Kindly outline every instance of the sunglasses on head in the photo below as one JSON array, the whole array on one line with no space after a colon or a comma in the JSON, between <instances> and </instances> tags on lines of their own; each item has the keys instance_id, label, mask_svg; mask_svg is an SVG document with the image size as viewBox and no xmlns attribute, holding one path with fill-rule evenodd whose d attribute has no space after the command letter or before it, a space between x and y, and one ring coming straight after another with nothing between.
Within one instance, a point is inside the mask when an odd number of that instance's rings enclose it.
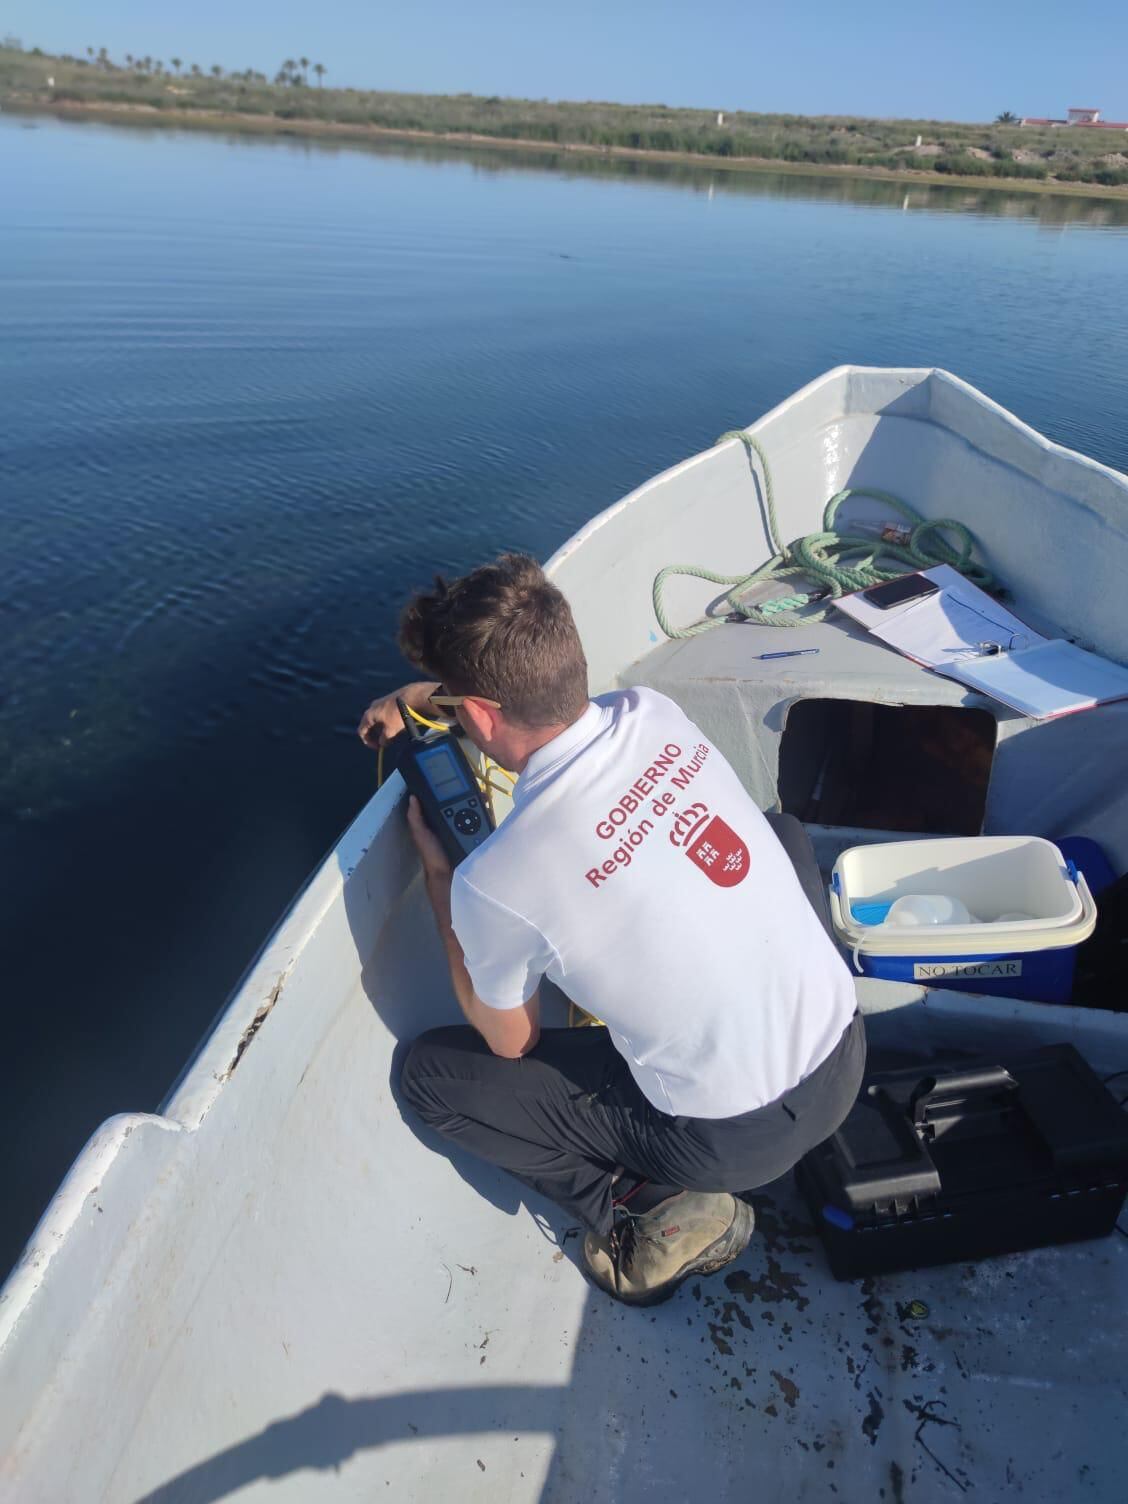
<instances>
[{"instance_id":1,"label":"sunglasses on head","mask_svg":"<svg viewBox=\"0 0 1128 1504\"><path fill-rule=\"evenodd\" d=\"M447 693L444 685L440 684L437 689L429 698L429 702L434 708L453 710L460 706L468 699L473 699L497 709L501 708L500 702L480 695L452 695Z\"/></svg>"}]
</instances>

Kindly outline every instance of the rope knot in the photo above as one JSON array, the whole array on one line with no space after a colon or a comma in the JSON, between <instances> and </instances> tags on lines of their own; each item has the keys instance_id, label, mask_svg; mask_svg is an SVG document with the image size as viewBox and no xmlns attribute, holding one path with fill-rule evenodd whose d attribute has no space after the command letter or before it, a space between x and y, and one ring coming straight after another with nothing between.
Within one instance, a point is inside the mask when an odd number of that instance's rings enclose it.
<instances>
[{"instance_id":1,"label":"rope knot","mask_svg":"<svg viewBox=\"0 0 1128 1504\"><path fill-rule=\"evenodd\" d=\"M663 606L663 589L668 576L681 575L728 587L721 598L731 615L763 625L789 627L825 619L827 606L800 619L792 613L810 602L809 592L755 605L743 603L737 598L754 584L801 575L815 584L815 594L835 599L905 573L949 563L984 590L997 584L985 566L971 562L976 541L967 526L953 519L925 519L905 502L887 492L865 487L846 488L830 498L823 511L823 531L806 535L786 545L780 543L770 464L759 440L743 430L729 430L716 441L718 445L734 439L743 443L754 480L754 456L761 462L765 532L772 554L766 563L746 575L722 575L692 566L668 565L656 575L652 590L653 607L659 627L671 640L691 637L722 623L724 615L711 616L686 628L672 628ZM839 532L835 524L840 505L853 496L875 499L907 520L911 529L905 542L903 530L883 528L877 542L871 534ZM892 567L877 563L880 558L898 562ZM954 535L956 547L944 534ZM932 536L930 548L922 541Z\"/></svg>"}]
</instances>

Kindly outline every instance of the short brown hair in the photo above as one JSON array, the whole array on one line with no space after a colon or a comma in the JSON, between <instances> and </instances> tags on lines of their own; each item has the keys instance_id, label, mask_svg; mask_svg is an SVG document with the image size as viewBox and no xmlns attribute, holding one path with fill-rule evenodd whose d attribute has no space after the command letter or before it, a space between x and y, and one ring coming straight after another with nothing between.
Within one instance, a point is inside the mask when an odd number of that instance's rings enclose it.
<instances>
[{"instance_id":1,"label":"short brown hair","mask_svg":"<svg viewBox=\"0 0 1128 1504\"><path fill-rule=\"evenodd\" d=\"M498 701L511 721L529 728L571 723L585 710L588 697L587 664L570 607L560 590L548 580L539 564L527 555L508 553L449 583L436 575L433 591L419 593L407 604L401 619L399 645L408 660L456 694L475 694Z\"/></svg>"}]
</instances>

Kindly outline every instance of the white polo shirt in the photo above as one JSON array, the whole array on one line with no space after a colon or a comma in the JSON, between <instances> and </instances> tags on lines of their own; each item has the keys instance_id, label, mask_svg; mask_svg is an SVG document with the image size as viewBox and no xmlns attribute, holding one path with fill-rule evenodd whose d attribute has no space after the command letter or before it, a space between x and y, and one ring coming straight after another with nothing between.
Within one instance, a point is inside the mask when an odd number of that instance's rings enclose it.
<instances>
[{"instance_id":1,"label":"white polo shirt","mask_svg":"<svg viewBox=\"0 0 1128 1504\"><path fill-rule=\"evenodd\" d=\"M642 687L600 696L573 725L532 755L516 786L514 810L491 837L456 869L452 890L453 924L478 998L499 1010L523 1005L546 974L577 1004L604 1021L640 1088L653 1105L669 1114L715 1119L741 1114L771 1102L795 1086L827 1057L852 1017L856 1003L851 976L813 911L781 844L725 759L671 699Z\"/></svg>"}]
</instances>

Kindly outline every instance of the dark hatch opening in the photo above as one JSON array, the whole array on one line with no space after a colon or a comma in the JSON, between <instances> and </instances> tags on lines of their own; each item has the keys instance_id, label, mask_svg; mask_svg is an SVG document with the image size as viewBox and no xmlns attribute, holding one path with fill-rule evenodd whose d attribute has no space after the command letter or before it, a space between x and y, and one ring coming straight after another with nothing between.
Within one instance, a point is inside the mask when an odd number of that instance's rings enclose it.
<instances>
[{"instance_id":1,"label":"dark hatch opening","mask_svg":"<svg viewBox=\"0 0 1128 1504\"><path fill-rule=\"evenodd\" d=\"M798 702L789 711L781 739L778 786L782 810L810 823L953 835L975 835L981 832L996 737L996 720L988 710L945 706L892 706L859 701L811 699Z\"/></svg>"}]
</instances>

